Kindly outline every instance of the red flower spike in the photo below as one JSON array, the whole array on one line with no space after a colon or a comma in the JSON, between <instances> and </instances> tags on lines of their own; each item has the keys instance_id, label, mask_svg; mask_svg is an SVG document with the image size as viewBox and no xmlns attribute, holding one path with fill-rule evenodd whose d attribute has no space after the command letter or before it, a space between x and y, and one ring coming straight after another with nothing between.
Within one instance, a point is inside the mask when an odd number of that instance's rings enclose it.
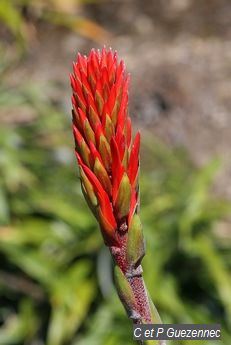
<instances>
[{"instance_id":1,"label":"red flower spike","mask_svg":"<svg viewBox=\"0 0 231 345\"><path fill-rule=\"evenodd\" d=\"M118 245L117 239L121 221L125 222L124 229L128 228L131 219L138 203L138 196L136 190L138 182L139 149L140 137L139 133L131 145L132 128L131 121L128 115L128 92L129 78L125 70L124 62L118 60L117 53L104 48L100 51L92 49L89 56L85 57L79 54L77 60L73 65L73 73L70 78L73 91L72 101L73 107L73 132L75 138L78 162L82 170L80 178L83 184L83 176L90 192L90 184L98 201L99 208L97 217L106 242L110 246L113 238ZM84 192L88 193L86 186Z\"/></svg>"},{"instance_id":2,"label":"red flower spike","mask_svg":"<svg viewBox=\"0 0 231 345\"><path fill-rule=\"evenodd\" d=\"M73 91L72 101L73 109L73 131L76 147L76 155L80 170L80 178L82 191L88 205L99 224L105 243L109 248L115 264L115 283L118 294L129 316L135 324L144 324L161 322L147 292L143 279L141 261L145 253L145 246L139 214L139 186L138 182L139 166L140 135L138 131L132 143L132 125L128 113L128 90L129 78L126 73L124 62L118 60L117 53L104 48L100 51L92 49L88 57L78 54L77 60L73 65L73 73L70 78Z\"/></svg>"}]
</instances>

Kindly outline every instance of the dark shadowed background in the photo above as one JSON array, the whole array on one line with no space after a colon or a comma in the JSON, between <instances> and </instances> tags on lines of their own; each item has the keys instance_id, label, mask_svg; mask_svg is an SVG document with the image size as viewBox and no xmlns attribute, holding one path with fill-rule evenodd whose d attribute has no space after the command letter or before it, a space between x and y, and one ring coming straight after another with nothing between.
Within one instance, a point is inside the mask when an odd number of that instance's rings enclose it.
<instances>
[{"instance_id":1,"label":"dark shadowed background","mask_svg":"<svg viewBox=\"0 0 231 345\"><path fill-rule=\"evenodd\" d=\"M114 291L110 257L104 245L98 228L82 197L73 149L69 77L72 63L78 51L86 55L92 47L101 48L104 44L117 50L131 74L130 113L136 128L141 128L142 139L141 162L141 215L147 246L147 254L143 261L146 284L165 323L222 323L222 340L202 342L209 345L230 344L231 322L231 153L231 44L231 3L227 0L141 0L84 0L1 0L0 5L0 269L0 345L104 345L133 344L131 333L132 327ZM172 341L168 344L201 345L199 341Z\"/></svg>"}]
</instances>

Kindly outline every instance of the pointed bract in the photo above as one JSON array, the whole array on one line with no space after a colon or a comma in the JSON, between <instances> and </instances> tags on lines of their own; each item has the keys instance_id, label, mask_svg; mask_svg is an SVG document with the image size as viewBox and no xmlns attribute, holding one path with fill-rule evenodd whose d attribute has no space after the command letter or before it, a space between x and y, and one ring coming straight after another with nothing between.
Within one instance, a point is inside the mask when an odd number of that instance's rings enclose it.
<instances>
[{"instance_id":1,"label":"pointed bract","mask_svg":"<svg viewBox=\"0 0 231 345\"><path fill-rule=\"evenodd\" d=\"M103 165L98 158L95 159L94 168L94 172L95 174L98 178L102 185L104 189L110 197L112 192L112 187L110 179L106 170Z\"/></svg>"},{"instance_id":2,"label":"pointed bract","mask_svg":"<svg viewBox=\"0 0 231 345\"><path fill-rule=\"evenodd\" d=\"M127 255L127 260L129 264L133 267L137 265L141 260L145 254L145 248L143 235L142 231L142 227L139 215L135 214L134 215L128 230Z\"/></svg>"},{"instance_id":3,"label":"pointed bract","mask_svg":"<svg viewBox=\"0 0 231 345\"><path fill-rule=\"evenodd\" d=\"M131 194L131 187L129 179L126 173L124 173L122 178L120 184L115 202L115 211L118 218L119 219L120 219L128 215L130 206Z\"/></svg>"},{"instance_id":4,"label":"pointed bract","mask_svg":"<svg viewBox=\"0 0 231 345\"><path fill-rule=\"evenodd\" d=\"M81 166L80 167L80 175L81 181L84 187L86 193L91 204L91 205L96 207L98 203L96 195L95 195L93 187L83 170Z\"/></svg>"},{"instance_id":5,"label":"pointed bract","mask_svg":"<svg viewBox=\"0 0 231 345\"><path fill-rule=\"evenodd\" d=\"M130 285L120 267L116 265L114 271L115 282L118 294L126 309L128 314L129 314L133 311L131 310L135 310L136 304L136 302L134 294Z\"/></svg>"}]
</instances>

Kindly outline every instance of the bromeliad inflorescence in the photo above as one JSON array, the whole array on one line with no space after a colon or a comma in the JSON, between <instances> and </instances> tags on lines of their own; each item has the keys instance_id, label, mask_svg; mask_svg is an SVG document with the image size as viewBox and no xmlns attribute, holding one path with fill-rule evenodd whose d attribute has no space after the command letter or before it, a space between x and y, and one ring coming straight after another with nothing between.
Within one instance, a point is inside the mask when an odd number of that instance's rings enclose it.
<instances>
[{"instance_id":1,"label":"bromeliad inflorescence","mask_svg":"<svg viewBox=\"0 0 231 345\"><path fill-rule=\"evenodd\" d=\"M124 61L118 61L117 53L103 48L101 52L92 50L88 57L78 54L77 60L73 65L73 72L71 76L73 115L73 130L76 147L76 154L80 171L80 179L83 193L89 206L99 223L105 243L109 248L114 259L115 265L115 281L119 296L124 305L129 317L136 323L146 323L161 322L146 290L142 276L141 261L145 253L144 248L144 242L139 214L139 161L140 133L138 132L133 141L131 120L128 114L128 93L129 77L125 71Z\"/></svg>"}]
</instances>

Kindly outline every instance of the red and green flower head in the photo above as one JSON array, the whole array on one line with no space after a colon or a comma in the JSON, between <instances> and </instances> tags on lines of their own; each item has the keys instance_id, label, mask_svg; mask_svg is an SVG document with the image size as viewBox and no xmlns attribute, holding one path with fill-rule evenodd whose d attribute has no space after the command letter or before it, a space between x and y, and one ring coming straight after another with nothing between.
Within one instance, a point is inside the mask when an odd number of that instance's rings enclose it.
<instances>
[{"instance_id":1,"label":"red and green flower head","mask_svg":"<svg viewBox=\"0 0 231 345\"><path fill-rule=\"evenodd\" d=\"M117 53L103 48L101 52L92 50L87 57L79 54L73 66L73 71L71 75L73 115L73 131L76 145L75 149L80 171L80 179L83 193L88 204L99 223L106 244L110 249L114 263L114 275L117 291L130 319L132 319L134 324L147 323L161 323L160 318L147 292L142 276L142 269L141 262L145 252L145 246L141 223L138 212L138 184L140 135L138 131L133 141L131 120L128 114L128 92L129 78L125 70L124 62L118 60Z\"/></svg>"},{"instance_id":2,"label":"red and green flower head","mask_svg":"<svg viewBox=\"0 0 231 345\"><path fill-rule=\"evenodd\" d=\"M117 54L104 48L100 51L92 50L88 57L78 54L77 60L73 65L73 72L71 76L73 115L73 130L76 147L76 154L80 170L80 178L83 192L88 204L98 221L106 243L109 247L117 244L118 229L128 229L137 210L138 202L138 181L140 136L139 131L132 142L132 129L131 120L128 114L128 93L129 77L126 72L124 62L118 60Z\"/></svg>"}]
</instances>

